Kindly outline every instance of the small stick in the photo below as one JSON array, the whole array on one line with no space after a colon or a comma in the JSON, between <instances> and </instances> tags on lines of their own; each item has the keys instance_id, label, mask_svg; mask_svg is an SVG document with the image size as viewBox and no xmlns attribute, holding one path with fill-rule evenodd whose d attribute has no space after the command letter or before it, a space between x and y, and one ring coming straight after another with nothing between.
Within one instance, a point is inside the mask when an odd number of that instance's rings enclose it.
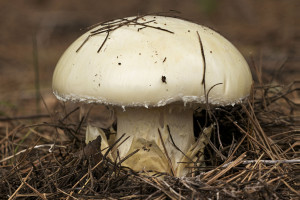
<instances>
[{"instance_id":1,"label":"small stick","mask_svg":"<svg viewBox=\"0 0 300 200\"><path fill-rule=\"evenodd\" d=\"M291 187L287 182L282 179L280 180L292 191L298 195L300 195L300 192Z\"/></svg>"},{"instance_id":2,"label":"small stick","mask_svg":"<svg viewBox=\"0 0 300 200\"><path fill-rule=\"evenodd\" d=\"M136 150L127 155L126 157L119 161L116 165L119 166L120 165L129 158L138 152L140 149L136 149Z\"/></svg>"},{"instance_id":3,"label":"small stick","mask_svg":"<svg viewBox=\"0 0 300 200\"><path fill-rule=\"evenodd\" d=\"M205 91L205 87L204 83L205 85L205 81L206 67L206 61L205 57L203 44L199 33L197 30L197 34L200 46L202 58L203 60L203 75L201 84L204 85L204 88ZM206 91L205 92L206 94Z\"/></svg>"},{"instance_id":4,"label":"small stick","mask_svg":"<svg viewBox=\"0 0 300 200\"><path fill-rule=\"evenodd\" d=\"M215 181L224 174L231 169L236 166L240 164L238 163L241 163L244 157L246 157L246 152L244 153L238 157L235 161L231 162L230 163L226 168L221 171L209 180L207 182L208 185L214 182Z\"/></svg>"},{"instance_id":5,"label":"small stick","mask_svg":"<svg viewBox=\"0 0 300 200\"><path fill-rule=\"evenodd\" d=\"M171 166L171 170L173 177L175 175L175 171L172 165L172 164L171 160L169 156L163 140L161 133L159 128L158 127L158 132L160 137L161 143L162 141L162 145L164 149L166 156L169 162L170 168Z\"/></svg>"},{"instance_id":6,"label":"small stick","mask_svg":"<svg viewBox=\"0 0 300 200\"><path fill-rule=\"evenodd\" d=\"M98 54L100 52L107 40L109 36L110 32L108 31L107 30L107 34L105 38L97 52Z\"/></svg>"},{"instance_id":7,"label":"small stick","mask_svg":"<svg viewBox=\"0 0 300 200\"><path fill-rule=\"evenodd\" d=\"M87 173L80 178L80 180L75 183L72 187L73 190L82 180L83 180L88 176L89 172ZM98 167L103 161L103 159L99 161L91 170L92 171ZM74 192L74 190L69 193L67 198L65 199L68 200L69 200L70 196L71 198Z\"/></svg>"},{"instance_id":8,"label":"small stick","mask_svg":"<svg viewBox=\"0 0 300 200\"><path fill-rule=\"evenodd\" d=\"M41 198L41 199L46 200L48 199L36 189L25 181L24 179L22 182L23 183L28 187L35 193L37 193L35 194Z\"/></svg>"},{"instance_id":9,"label":"small stick","mask_svg":"<svg viewBox=\"0 0 300 200\"><path fill-rule=\"evenodd\" d=\"M50 147L48 151L51 152L54 146L54 144L43 144L41 145L37 145L33 147L31 147L27 149L22 150L13 155L7 157L1 160L0 159L0 163L1 163L14 157L29 150L41 148L46 147ZM65 146L59 145L55 145L55 147L64 148L68 148Z\"/></svg>"},{"instance_id":10,"label":"small stick","mask_svg":"<svg viewBox=\"0 0 300 200\"><path fill-rule=\"evenodd\" d=\"M295 164L300 163L300 159L296 159L298 160L246 160L241 162L240 164L246 165L249 164L255 163L259 162L257 163L262 163L268 165L270 165L280 163ZM229 163L224 164L222 167L225 168L233 162L229 162Z\"/></svg>"},{"instance_id":11,"label":"small stick","mask_svg":"<svg viewBox=\"0 0 300 200\"><path fill-rule=\"evenodd\" d=\"M31 174L33 170L33 166L27 175L23 180L19 187L17 189L10 197L8 200L10 200L14 199L14 198L19 191L20 190L21 190L24 185L24 182L27 181L27 180Z\"/></svg>"},{"instance_id":12,"label":"small stick","mask_svg":"<svg viewBox=\"0 0 300 200\"><path fill-rule=\"evenodd\" d=\"M191 161L189 162L193 162L193 160L186 155L175 143L173 139L172 134L171 134L169 125L167 125L167 129L172 143L176 149L180 152L187 158Z\"/></svg>"}]
</instances>

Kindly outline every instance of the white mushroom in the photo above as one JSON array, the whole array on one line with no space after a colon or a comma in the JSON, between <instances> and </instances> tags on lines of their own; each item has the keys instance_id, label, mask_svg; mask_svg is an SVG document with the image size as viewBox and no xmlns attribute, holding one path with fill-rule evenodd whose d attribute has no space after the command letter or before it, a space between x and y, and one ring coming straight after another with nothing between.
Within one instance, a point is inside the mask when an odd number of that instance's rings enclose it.
<instances>
[{"instance_id":1,"label":"white mushroom","mask_svg":"<svg viewBox=\"0 0 300 200\"><path fill-rule=\"evenodd\" d=\"M209 104L217 106L233 105L240 102L249 95L252 82L252 76L246 61L238 50L227 40L216 32L206 27L191 22L176 18L160 16L146 16L142 17L130 17L100 24L77 39L65 52L58 62L53 77L53 90L58 99L65 101L69 100L90 103L99 103L114 106L117 116L117 139L124 133L131 137L118 147L121 159L137 149L141 149L137 153L127 159L123 164L135 170L151 170L172 173L177 176L187 175L188 171L180 161L187 159L184 155L195 156L195 145L193 126L193 112L195 107L204 105L207 99Z\"/></svg>"}]
</instances>

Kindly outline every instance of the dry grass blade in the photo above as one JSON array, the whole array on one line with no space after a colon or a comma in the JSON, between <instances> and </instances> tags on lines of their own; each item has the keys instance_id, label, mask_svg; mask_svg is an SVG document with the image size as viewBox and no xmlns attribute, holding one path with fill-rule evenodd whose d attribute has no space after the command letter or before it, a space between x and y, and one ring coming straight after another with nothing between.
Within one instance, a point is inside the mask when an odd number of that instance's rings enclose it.
<instances>
[{"instance_id":1,"label":"dry grass blade","mask_svg":"<svg viewBox=\"0 0 300 200\"><path fill-rule=\"evenodd\" d=\"M37 145L33 147L26 149L20 151L11 156L6 157L1 160L0 159L0 163L4 162L15 157L16 156L17 156L28 151L31 151L33 149L43 148L45 147L49 148L48 150L49 152L52 147L53 149L54 144L44 144L42 145ZM56 145L56 147L61 148L66 148L66 146L58 145Z\"/></svg>"},{"instance_id":2,"label":"dry grass blade","mask_svg":"<svg viewBox=\"0 0 300 200\"><path fill-rule=\"evenodd\" d=\"M82 176L80 180L75 183L72 187L72 189L73 189L89 175L89 173L86 173L86 174ZM93 170L97 168L103 161L104 160L100 160L92 169ZM68 200L69 198L70 197L71 197L74 192L75 191L71 191L68 195L69 196L65 199Z\"/></svg>"},{"instance_id":3,"label":"dry grass blade","mask_svg":"<svg viewBox=\"0 0 300 200\"><path fill-rule=\"evenodd\" d=\"M27 180L30 176L33 170L33 168L31 168L31 169L25 178L23 179L21 184L9 198L8 200L10 200L14 199L14 198L19 191L20 190L21 190L25 183L23 183L27 181Z\"/></svg>"},{"instance_id":4,"label":"dry grass blade","mask_svg":"<svg viewBox=\"0 0 300 200\"><path fill-rule=\"evenodd\" d=\"M142 176L138 176L137 178L151 185L161 191L170 198L175 200L180 198L182 199L186 199L173 190L168 186L165 185L163 181L161 181L158 179L154 177L149 176L149 177Z\"/></svg>"},{"instance_id":5,"label":"dry grass blade","mask_svg":"<svg viewBox=\"0 0 300 200\"><path fill-rule=\"evenodd\" d=\"M222 176L231 169L236 166L239 165L246 156L246 152L244 153L237 158L236 160L231 163L224 169L219 172L213 177L207 180L209 181L205 182L210 185L211 184L216 181L216 180Z\"/></svg>"},{"instance_id":6,"label":"dry grass blade","mask_svg":"<svg viewBox=\"0 0 300 200\"><path fill-rule=\"evenodd\" d=\"M289 189L299 196L300 196L300 192L291 187L286 181L282 180L281 180Z\"/></svg>"},{"instance_id":7,"label":"dry grass blade","mask_svg":"<svg viewBox=\"0 0 300 200\"><path fill-rule=\"evenodd\" d=\"M172 162L170 158L167 150L164 143L160 130L158 129L159 136L163 147L164 149L165 154L168 160L170 168L171 168L171 172L174 177L175 172L174 168L172 164Z\"/></svg>"},{"instance_id":8,"label":"dry grass blade","mask_svg":"<svg viewBox=\"0 0 300 200\"><path fill-rule=\"evenodd\" d=\"M44 200L47 200L46 196L42 194L37 190L25 181L23 179L23 183L28 187L35 193L37 194L37 196Z\"/></svg>"},{"instance_id":9,"label":"dry grass blade","mask_svg":"<svg viewBox=\"0 0 300 200\"><path fill-rule=\"evenodd\" d=\"M125 18L111 21L106 22L97 24L96 26L100 26L101 27L97 29L90 32L90 33L86 38L82 44L80 45L76 51L77 52L79 52L82 47L87 43L90 38L96 35L98 35L106 32L107 33L105 38L97 51L97 53L99 53L106 42L110 33L122 27L127 26L137 26L135 25L142 26L137 30L139 31L145 28L151 28L166 32L173 34L175 33L167 29L161 27L149 25L149 23L154 22L155 22L155 19L141 23L137 21L145 18L142 18L148 15L141 15L143 16L134 17L133 19L129 19Z\"/></svg>"}]
</instances>

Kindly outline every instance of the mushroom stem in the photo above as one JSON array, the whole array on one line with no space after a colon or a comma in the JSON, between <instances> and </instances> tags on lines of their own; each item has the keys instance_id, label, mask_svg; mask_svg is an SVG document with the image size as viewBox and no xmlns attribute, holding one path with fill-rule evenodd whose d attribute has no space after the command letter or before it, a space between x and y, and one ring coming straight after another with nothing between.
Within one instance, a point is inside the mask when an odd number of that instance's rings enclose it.
<instances>
[{"instance_id":1,"label":"mushroom stem","mask_svg":"<svg viewBox=\"0 0 300 200\"><path fill-rule=\"evenodd\" d=\"M173 172L175 175L179 173L177 170L184 155L195 141L193 127L193 108L179 104L173 104L162 107L146 108L138 108L134 107L128 108L124 112L121 108L116 110L117 116L117 138L121 137L125 132L127 136L131 136L123 144L118 147L120 159L124 158L139 148L139 152L128 158L123 164L137 171L147 170L146 171ZM159 128L161 135L161 138L158 131Z\"/></svg>"}]
</instances>

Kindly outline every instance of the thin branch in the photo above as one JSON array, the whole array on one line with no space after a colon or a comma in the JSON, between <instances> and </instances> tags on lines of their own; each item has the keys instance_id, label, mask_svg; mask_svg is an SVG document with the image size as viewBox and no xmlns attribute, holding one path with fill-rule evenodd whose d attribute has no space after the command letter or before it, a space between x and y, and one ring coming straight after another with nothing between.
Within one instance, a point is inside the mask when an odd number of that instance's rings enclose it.
<instances>
[{"instance_id":1,"label":"thin branch","mask_svg":"<svg viewBox=\"0 0 300 200\"><path fill-rule=\"evenodd\" d=\"M90 33L80 46L78 48L76 51L76 52L80 52L79 51L88 40L95 35L98 35L107 32L107 34L100 47L97 51L98 54L106 42L110 33L118 29L127 25L128 26L134 26L139 25L137 26L142 26L142 28L138 28L138 31L142 29L143 28L151 28L156 29L162 31L164 31L173 34L175 33L169 30L156 26L149 25L149 23L154 22L157 20L152 20L141 23L137 21L140 19L144 19L142 18L148 15L141 15L143 16L138 16L132 19L129 19L125 18L111 21L107 21L103 23L99 23L91 27L100 26L102 26L97 29L90 32Z\"/></svg>"},{"instance_id":2,"label":"thin branch","mask_svg":"<svg viewBox=\"0 0 300 200\"><path fill-rule=\"evenodd\" d=\"M244 165L256 163L260 163L268 165L272 165L275 164L280 163L295 164L300 163L300 162L299 158L298 160L246 160L241 162L240 164ZM224 164L222 167L226 168L226 167L232 163L233 162L229 162L229 163Z\"/></svg>"},{"instance_id":3,"label":"thin branch","mask_svg":"<svg viewBox=\"0 0 300 200\"><path fill-rule=\"evenodd\" d=\"M193 162L193 160L186 155L175 143L173 139L172 134L171 134L169 125L167 125L167 129L172 143L175 148L185 156L183 157L185 157L189 160L191 161L189 162Z\"/></svg>"},{"instance_id":4,"label":"thin branch","mask_svg":"<svg viewBox=\"0 0 300 200\"><path fill-rule=\"evenodd\" d=\"M197 30L197 34L200 45L201 52L203 63L203 74L201 84L204 85L204 88L206 94L205 83L206 67L206 62L204 50L203 44L199 33Z\"/></svg>"},{"instance_id":5,"label":"thin branch","mask_svg":"<svg viewBox=\"0 0 300 200\"><path fill-rule=\"evenodd\" d=\"M52 144L43 144L41 145L36 145L36 146L25 149L18 152L13 155L7 157L1 160L0 159L0 163L1 163L10 159L27 151L29 151L33 149L37 149L46 147L50 147L48 151L51 152L54 146L55 145L55 147L64 148L68 148L65 146Z\"/></svg>"},{"instance_id":6,"label":"thin branch","mask_svg":"<svg viewBox=\"0 0 300 200\"><path fill-rule=\"evenodd\" d=\"M169 156L163 140L161 133L159 128L158 127L158 131L160 139L162 143L162 145L164 149L165 153L169 163L173 177L175 175L175 171L173 167L172 162Z\"/></svg>"},{"instance_id":7,"label":"thin branch","mask_svg":"<svg viewBox=\"0 0 300 200\"><path fill-rule=\"evenodd\" d=\"M110 32L111 31L107 31L107 34L105 38L97 52L98 53L99 53L106 42L109 36Z\"/></svg>"},{"instance_id":8,"label":"thin branch","mask_svg":"<svg viewBox=\"0 0 300 200\"><path fill-rule=\"evenodd\" d=\"M33 170L33 166L27 175L23 180L19 187L18 187L16 191L15 189L15 192L10 196L8 200L10 200L14 199L14 198L19 191L21 190L24 185L24 181L28 181L27 180L31 174Z\"/></svg>"}]
</instances>

